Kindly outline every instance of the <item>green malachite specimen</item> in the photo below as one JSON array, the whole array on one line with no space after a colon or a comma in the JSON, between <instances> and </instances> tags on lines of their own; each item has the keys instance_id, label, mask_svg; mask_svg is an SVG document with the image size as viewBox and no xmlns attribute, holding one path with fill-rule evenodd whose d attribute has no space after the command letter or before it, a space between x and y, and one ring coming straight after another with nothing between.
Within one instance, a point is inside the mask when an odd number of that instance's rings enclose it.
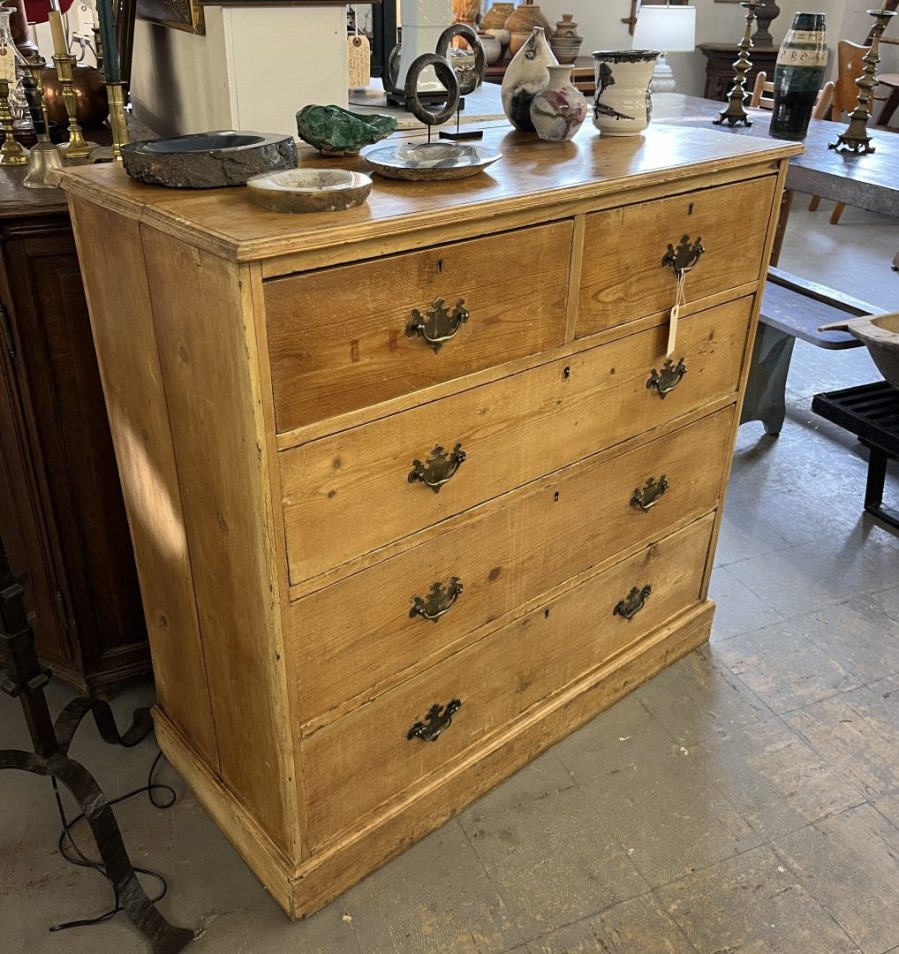
<instances>
[{"instance_id":1,"label":"green malachite specimen","mask_svg":"<svg viewBox=\"0 0 899 954\"><path fill-rule=\"evenodd\" d=\"M325 106L309 105L296 114L297 125L299 137L327 156L355 155L363 147L381 140L397 129L397 120L389 116L356 114L334 105Z\"/></svg>"}]
</instances>

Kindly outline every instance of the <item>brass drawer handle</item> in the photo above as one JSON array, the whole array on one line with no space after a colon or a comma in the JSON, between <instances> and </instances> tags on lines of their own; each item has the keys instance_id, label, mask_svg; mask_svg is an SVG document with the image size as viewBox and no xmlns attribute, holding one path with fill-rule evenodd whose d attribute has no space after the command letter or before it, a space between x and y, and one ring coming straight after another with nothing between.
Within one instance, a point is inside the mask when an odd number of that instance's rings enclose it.
<instances>
[{"instance_id":1,"label":"brass drawer handle","mask_svg":"<svg viewBox=\"0 0 899 954\"><path fill-rule=\"evenodd\" d=\"M701 238L697 238L695 242L691 244L689 236L684 235L676 249L672 243L668 244L666 252L662 260L662 267L671 267L679 278L694 269L705 252Z\"/></svg>"},{"instance_id":2,"label":"brass drawer handle","mask_svg":"<svg viewBox=\"0 0 899 954\"><path fill-rule=\"evenodd\" d=\"M416 721L406 734L409 741L415 738L429 742L435 742L446 728L451 725L453 715L461 708L462 704L459 699L452 699L445 707L438 704L433 705L428 712L425 721Z\"/></svg>"},{"instance_id":3,"label":"brass drawer handle","mask_svg":"<svg viewBox=\"0 0 899 954\"><path fill-rule=\"evenodd\" d=\"M653 368L650 376L646 383L646 388L650 390L655 389L663 400L669 393L677 388L687 371L683 357L675 364L670 358L665 361L661 371Z\"/></svg>"},{"instance_id":4,"label":"brass drawer handle","mask_svg":"<svg viewBox=\"0 0 899 954\"><path fill-rule=\"evenodd\" d=\"M408 476L409 483L420 481L436 493L454 476L467 456L460 443L457 443L449 455L441 445L435 446L427 462L423 464L420 460L416 459L412 461L412 470Z\"/></svg>"},{"instance_id":5,"label":"brass drawer handle","mask_svg":"<svg viewBox=\"0 0 899 954\"><path fill-rule=\"evenodd\" d=\"M630 500L630 505L644 512L648 512L659 502L669 487L669 482L666 475L662 475L657 481L652 475L647 479L643 488L636 488Z\"/></svg>"},{"instance_id":6,"label":"brass drawer handle","mask_svg":"<svg viewBox=\"0 0 899 954\"><path fill-rule=\"evenodd\" d=\"M426 598L412 596L412 607L408 613L411 618L418 616L430 621L436 622L452 608L463 590L463 585L459 578L453 576L445 588L439 581L434 583Z\"/></svg>"},{"instance_id":7,"label":"brass drawer handle","mask_svg":"<svg viewBox=\"0 0 899 954\"><path fill-rule=\"evenodd\" d=\"M464 299L459 299L451 312L447 309L445 298L436 298L424 316L417 308L412 310L411 319L406 326L405 333L408 337L419 336L437 353L445 342L451 340L470 317L470 313L464 306Z\"/></svg>"},{"instance_id":8,"label":"brass drawer handle","mask_svg":"<svg viewBox=\"0 0 899 954\"><path fill-rule=\"evenodd\" d=\"M631 621L644 607L646 601L652 593L652 586L648 584L641 588L639 587L634 587L625 599L620 601L615 607L613 611L613 615L620 616L626 620Z\"/></svg>"}]
</instances>

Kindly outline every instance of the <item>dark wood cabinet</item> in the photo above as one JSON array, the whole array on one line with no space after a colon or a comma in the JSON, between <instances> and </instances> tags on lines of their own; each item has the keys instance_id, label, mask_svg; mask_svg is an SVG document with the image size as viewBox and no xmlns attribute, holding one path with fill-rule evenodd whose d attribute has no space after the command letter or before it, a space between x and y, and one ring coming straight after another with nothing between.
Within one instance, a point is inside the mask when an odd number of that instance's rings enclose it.
<instances>
[{"instance_id":1,"label":"dark wood cabinet","mask_svg":"<svg viewBox=\"0 0 899 954\"><path fill-rule=\"evenodd\" d=\"M149 671L149 657L138 582L75 247L64 196L55 190L27 190L21 187L22 170L1 169L0 176L0 322L2 337L0 396L0 530L12 566L28 577L26 592L40 655L60 677L87 692L102 693L113 683Z\"/></svg>"},{"instance_id":2,"label":"dark wood cabinet","mask_svg":"<svg viewBox=\"0 0 899 954\"><path fill-rule=\"evenodd\" d=\"M734 64L740 51L736 44L714 43L702 43L698 47L707 58L706 79L704 93L704 98L714 100L726 100L734 81ZM751 52L752 67L746 85L747 93L751 93L758 72L765 71L772 80L779 48L774 46L755 46Z\"/></svg>"}]
</instances>

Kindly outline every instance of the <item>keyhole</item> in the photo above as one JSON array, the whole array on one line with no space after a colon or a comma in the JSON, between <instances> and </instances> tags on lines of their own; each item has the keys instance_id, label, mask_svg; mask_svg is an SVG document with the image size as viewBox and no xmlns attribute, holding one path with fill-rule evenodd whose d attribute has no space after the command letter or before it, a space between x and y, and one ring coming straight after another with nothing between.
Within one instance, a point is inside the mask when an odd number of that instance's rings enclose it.
<instances>
[{"instance_id":1,"label":"keyhole","mask_svg":"<svg viewBox=\"0 0 899 954\"><path fill-rule=\"evenodd\" d=\"M692 215L694 210L694 203L690 202L688 209L688 215Z\"/></svg>"},{"instance_id":2,"label":"keyhole","mask_svg":"<svg viewBox=\"0 0 899 954\"><path fill-rule=\"evenodd\" d=\"M570 378L571 370L569 366L564 366L562 373L563 378L566 379Z\"/></svg>"},{"instance_id":3,"label":"keyhole","mask_svg":"<svg viewBox=\"0 0 899 954\"><path fill-rule=\"evenodd\" d=\"M554 502L558 502L560 498L560 491L559 493L558 491L554 493Z\"/></svg>"},{"instance_id":4,"label":"keyhole","mask_svg":"<svg viewBox=\"0 0 899 954\"><path fill-rule=\"evenodd\" d=\"M436 269L438 273L442 273L444 265L443 259L438 259L436 263Z\"/></svg>"}]
</instances>

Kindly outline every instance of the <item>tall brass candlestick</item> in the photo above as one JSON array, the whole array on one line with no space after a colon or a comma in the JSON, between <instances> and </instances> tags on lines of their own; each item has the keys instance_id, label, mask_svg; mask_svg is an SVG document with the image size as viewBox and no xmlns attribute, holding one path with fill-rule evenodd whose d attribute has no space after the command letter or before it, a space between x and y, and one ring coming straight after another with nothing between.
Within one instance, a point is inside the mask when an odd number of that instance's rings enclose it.
<instances>
[{"instance_id":1,"label":"tall brass candlestick","mask_svg":"<svg viewBox=\"0 0 899 954\"><path fill-rule=\"evenodd\" d=\"M106 82L109 111L109 119L113 141L113 160L122 162L121 146L129 142L129 138L126 121L124 83L120 82Z\"/></svg>"},{"instance_id":2,"label":"tall brass candlestick","mask_svg":"<svg viewBox=\"0 0 899 954\"><path fill-rule=\"evenodd\" d=\"M76 58L70 54L55 54L53 58L59 80L62 86L62 95L68 118L68 127L69 137L68 141L60 146L67 161L75 163L88 161L92 150L97 144L86 141L83 136L81 127L77 120L77 108L76 99L73 87L73 69Z\"/></svg>"},{"instance_id":3,"label":"tall brass candlestick","mask_svg":"<svg viewBox=\"0 0 899 954\"><path fill-rule=\"evenodd\" d=\"M0 166L18 166L27 165L29 161L29 152L15 139L13 115L10 107L9 98L10 93L8 80L2 79L0 83L0 122L4 135L4 141L0 151Z\"/></svg>"},{"instance_id":4,"label":"tall brass candlestick","mask_svg":"<svg viewBox=\"0 0 899 954\"><path fill-rule=\"evenodd\" d=\"M715 125L727 124L731 127L742 124L748 127L752 126L752 120L745 110L746 82L752 67L750 52L753 47L752 37L752 28L757 8L761 5L753 0L742 2L741 6L747 10L746 16L744 34L739 46L739 56L734 64L735 74L734 83L728 95L728 105L713 122Z\"/></svg>"},{"instance_id":5,"label":"tall brass candlestick","mask_svg":"<svg viewBox=\"0 0 899 954\"><path fill-rule=\"evenodd\" d=\"M867 124L871 117L871 106L874 89L877 85L876 70L880 58L879 54L880 40L887 26L896 13L883 8L879 10L868 10L868 14L876 19L871 34L872 38L870 48L863 58L864 68L863 75L855 80L858 90L857 105L850 115L850 121L845 131L839 135L837 141L830 144L828 148L860 154L874 153L875 149L867 129Z\"/></svg>"}]
</instances>

